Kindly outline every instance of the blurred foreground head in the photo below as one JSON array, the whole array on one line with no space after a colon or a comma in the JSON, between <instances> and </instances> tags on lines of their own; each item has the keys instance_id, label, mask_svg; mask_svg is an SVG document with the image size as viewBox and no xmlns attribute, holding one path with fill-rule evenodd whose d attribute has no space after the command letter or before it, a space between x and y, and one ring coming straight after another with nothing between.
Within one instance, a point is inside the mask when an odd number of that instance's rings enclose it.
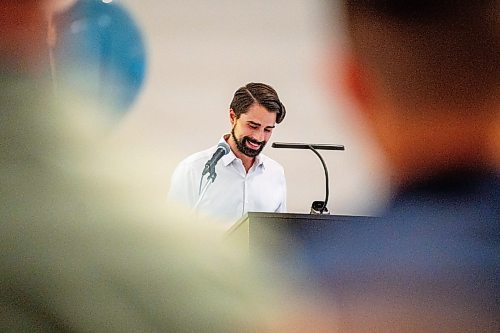
<instances>
[{"instance_id":1,"label":"blurred foreground head","mask_svg":"<svg viewBox=\"0 0 500 333\"><path fill-rule=\"evenodd\" d=\"M338 308L340 331L347 332L498 332L500 325L499 295L500 291L500 174L493 163L499 152L495 150L499 118L499 36L499 6L497 0L455 1L343 0L349 46L344 64L345 84L367 126L378 140L392 168L394 179L398 186L390 206L376 221L340 226L322 242L315 242L321 251L311 251L311 257L321 282L331 295Z\"/></svg>"},{"instance_id":2,"label":"blurred foreground head","mask_svg":"<svg viewBox=\"0 0 500 333\"><path fill-rule=\"evenodd\" d=\"M384 150L393 170L396 183L404 184L449 168L466 168L473 164L487 167L498 153L492 145L495 134L494 122L498 122L500 69L500 10L497 0L473 1L434 1L346 0L344 4L349 41L349 54L345 69L345 81L349 92Z\"/></svg>"},{"instance_id":3,"label":"blurred foreground head","mask_svg":"<svg viewBox=\"0 0 500 333\"><path fill-rule=\"evenodd\" d=\"M0 332L225 332L266 331L279 316L269 301L273 292L264 287L264 281L242 253L221 243L219 233L200 221L195 226L189 218L165 210L162 196L153 196L145 186L148 182L146 171L135 168L130 159L101 148L94 132L101 125L74 103L61 105L47 80L47 18L42 1L2 1L0 7L0 194ZM143 175L142 181L133 181L131 175Z\"/></svg>"},{"instance_id":4,"label":"blurred foreground head","mask_svg":"<svg viewBox=\"0 0 500 333\"><path fill-rule=\"evenodd\" d=\"M115 122L130 110L140 91L146 74L146 51L141 31L128 11L121 4L96 0L8 1L0 3L0 62L3 72L32 75L44 80L45 89L65 101L77 106L84 104L90 109L99 109L102 117Z\"/></svg>"},{"instance_id":5,"label":"blurred foreground head","mask_svg":"<svg viewBox=\"0 0 500 333\"><path fill-rule=\"evenodd\" d=\"M50 17L50 43L52 62L52 77L58 91L70 93L76 100L80 99L87 103L92 101L115 122L131 108L141 89L146 73L146 60L147 56L141 29L129 11L117 1L87 0L57 0L49 7Z\"/></svg>"}]
</instances>

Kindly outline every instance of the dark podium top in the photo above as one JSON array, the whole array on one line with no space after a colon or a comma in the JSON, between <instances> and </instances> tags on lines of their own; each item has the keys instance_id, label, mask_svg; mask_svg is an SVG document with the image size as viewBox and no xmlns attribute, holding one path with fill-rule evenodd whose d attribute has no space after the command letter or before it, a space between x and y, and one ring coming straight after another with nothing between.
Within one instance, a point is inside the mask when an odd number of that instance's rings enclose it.
<instances>
[{"instance_id":1,"label":"dark podium top","mask_svg":"<svg viewBox=\"0 0 500 333\"><path fill-rule=\"evenodd\" d=\"M234 240L248 248L249 253L253 253L256 251L264 251L273 258L290 258L295 253L299 253L312 247L312 245L319 243L325 244L331 241L334 243L337 231L349 229L353 226L353 223L373 223L377 218L365 216L327 215L284 213L248 212L231 228L227 232L229 238Z\"/></svg>"}]
</instances>

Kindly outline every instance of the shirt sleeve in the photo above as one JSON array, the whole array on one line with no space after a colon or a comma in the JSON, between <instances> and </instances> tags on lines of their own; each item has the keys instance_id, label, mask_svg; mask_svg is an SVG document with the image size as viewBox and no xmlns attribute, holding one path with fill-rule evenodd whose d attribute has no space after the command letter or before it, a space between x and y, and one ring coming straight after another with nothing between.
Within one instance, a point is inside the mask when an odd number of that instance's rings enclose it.
<instances>
[{"instance_id":1,"label":"shirt sleeve","mask_svg":"<svg viewBox=\"0 0 500 333\"><path fill-rule=\"evenodd\" d=\"M168 195L168 201L177 203L189 206L194 207L196 201L198 196L198 190L195 183L194 171L190 166L185 164L181 162L174 171L172 175L170 187Z\"/></svg>"},{"instance_id":2,"label":"shirt sleeve","mask_svg":"<svg viewBox=\"0 0 500 333\"><path fill-rule=\"evenodd\" d=\"M281 189L280 189L282 193L281 195L282 199L280 204L276 212L282 213L286 213L287 211L287 202L286 204L287 198L287 191L286 180L285 175L283 170L282 173L282 182Z\"/></svg>"}]
</instances>

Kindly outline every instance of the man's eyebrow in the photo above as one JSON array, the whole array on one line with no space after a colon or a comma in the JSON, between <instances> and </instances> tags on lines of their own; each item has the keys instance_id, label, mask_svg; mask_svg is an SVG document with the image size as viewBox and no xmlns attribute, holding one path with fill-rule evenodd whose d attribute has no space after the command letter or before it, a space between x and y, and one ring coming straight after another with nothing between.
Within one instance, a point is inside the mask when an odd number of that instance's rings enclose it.
<instances>
[{"instance_id":1,"label":"man's eyebrow","mask_svg":"<svg viewBox=\"0 0 500 333\"><path fill-rule=\"evenodd\" d=\"M249 122L248 120L248 123L253 125L258 126L259 126L260 128L261 124L250 120ZM275 128L275 125L269 125L271 126L267 126L264 128Z\"/></svg>"}]
</instances>

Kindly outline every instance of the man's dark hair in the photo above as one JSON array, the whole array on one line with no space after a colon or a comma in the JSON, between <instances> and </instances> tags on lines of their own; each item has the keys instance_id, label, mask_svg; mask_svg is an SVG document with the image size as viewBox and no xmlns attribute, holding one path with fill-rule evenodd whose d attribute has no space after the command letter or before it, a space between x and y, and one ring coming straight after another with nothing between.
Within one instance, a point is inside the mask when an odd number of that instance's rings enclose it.
<instances>
[{"instance_id":1,"label":"man's dark hair","mask_svg":"<svg viewBox=\"0 0 500 333\"><path fill-rule=\"evenodd\" d=\"M454 0L345 0L348 27L354 49L368 68L374 70L388 89L390 95L418 107L418 103L439 103L450 106L467 106L485 101L497 95L500 67L499 60L500 49L499 45L500 25L499 5L497 0L474 0L470 1Z\"/></svg>"},{"instance_id":2,"label":"man's dark hair","mask_svg":"<svg viewBox=\"0 0 500 333\"><path fill-rule=\"evenodd\" d=\"M280 123L284 118L286 114L286 109L279 99L277 92L270 86L263 83L248 83L247 85L240 88L235 92L233 99L230 105L230 107L235 113L238 119L242 114L246 113L251 106L256 103L262 106L270 112L276 113L276 123Z\"/></svg>"}]
</instances>

